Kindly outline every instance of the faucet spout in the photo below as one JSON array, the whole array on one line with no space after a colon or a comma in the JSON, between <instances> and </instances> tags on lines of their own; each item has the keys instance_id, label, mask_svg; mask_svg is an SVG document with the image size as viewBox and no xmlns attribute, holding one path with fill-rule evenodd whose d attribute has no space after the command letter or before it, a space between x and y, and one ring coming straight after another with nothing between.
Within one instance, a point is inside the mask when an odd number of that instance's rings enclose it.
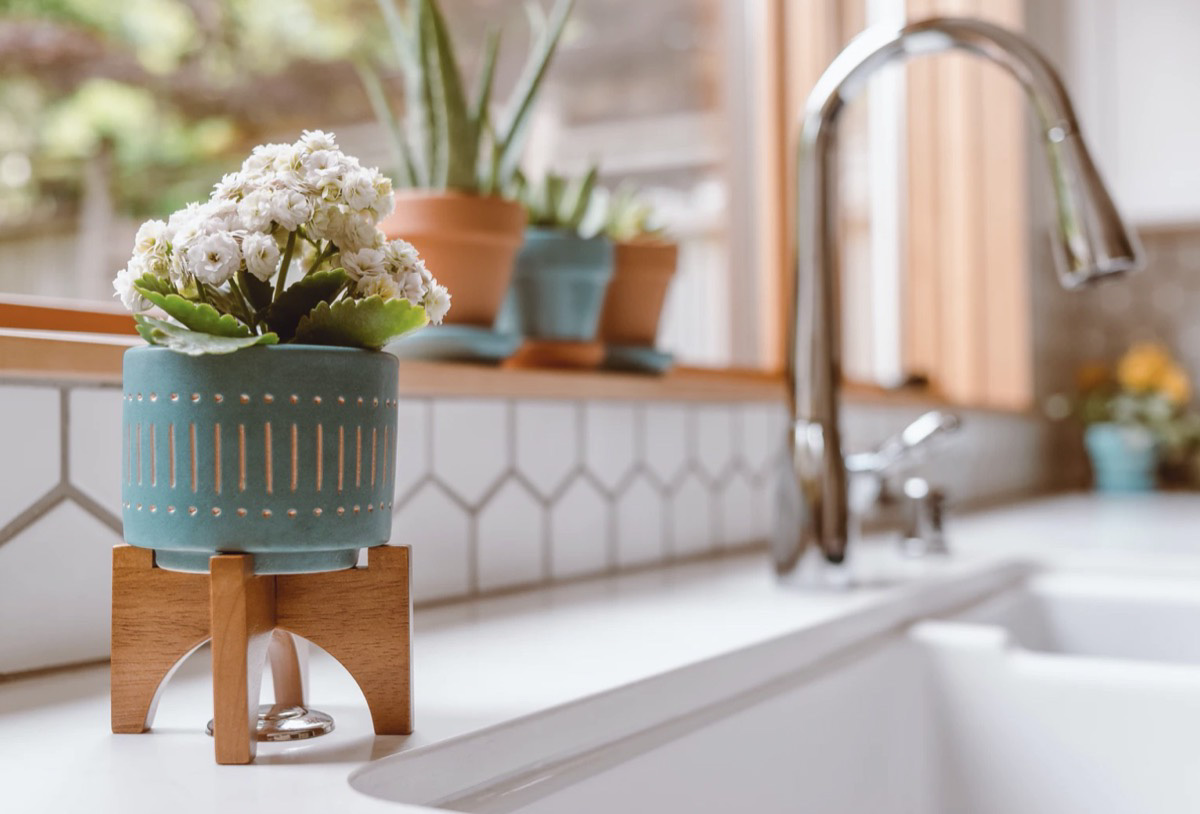
<instances>
[{"instance_id":1,"label":"faucet spout","mask_svg":"<svg viewBox=\"0 0 1200 814\"><path fill-rule=\"evenodd\" d=\"M795 291L787 371L793 421L789 436L792 470L786 484L772 549L777 571L791 572L810 543L816 544L830 562L841 562L845 557L850 529L846 467L839 422L841 368L836 280L836 195L831 158L839 112L872 73L892 60L956 49L976 54L1005 68L1025 90L1035 113L1051 176L1057 211L1053 239L1060 282L1069 289L1140 268L1140 246L1116 209L1081 138L1071 101L1055 69L1028 41L1008 30L977 19L932 18L898 28L872 28L859 35L836 57L814 87L804 111L797 155Z\"/></svg>"}]
</instances>

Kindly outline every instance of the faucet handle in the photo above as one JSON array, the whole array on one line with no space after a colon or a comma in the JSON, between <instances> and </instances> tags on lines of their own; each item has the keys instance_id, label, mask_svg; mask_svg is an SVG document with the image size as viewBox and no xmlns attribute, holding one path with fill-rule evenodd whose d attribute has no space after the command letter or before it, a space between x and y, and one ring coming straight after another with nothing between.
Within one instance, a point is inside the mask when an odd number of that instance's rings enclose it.
<instances>
[{"instance_id":1,"label":"faucet handle","mask_svg":"<svg viewBox=\"0 0 1200 814\"><path fill-rule=\"evenodd\" d=\"M898 433L888 438L873 450L865 453L857 453L846 456L846 468L852 473L882 475L899 465L913 462L927 451L931 443L944 436L958 431L962 422L956 414L940 410L933 410L923 414Z\"/></svg>"},{"instance_id":2,"label":"faucet handle","mask_svg":"<svg viewBox=\"0 0 1200 814\"><path fill-rule=\"evenodd\" d=\"M904 481L903 492L905 507L905 524L901 545L904 554L916 557L935 555L945 555L949 553L944 533L945 493L933 487L923 478L913 477Z\"/></svg>"}]
</instances>

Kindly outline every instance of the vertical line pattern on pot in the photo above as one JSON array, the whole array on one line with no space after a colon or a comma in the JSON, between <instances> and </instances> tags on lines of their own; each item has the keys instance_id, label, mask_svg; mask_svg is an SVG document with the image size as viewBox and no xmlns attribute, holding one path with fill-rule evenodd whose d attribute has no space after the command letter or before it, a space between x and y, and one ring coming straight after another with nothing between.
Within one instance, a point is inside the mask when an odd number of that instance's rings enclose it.
<instances>
[{"instance_id":1,"label":"vertical line pattern on pot","mask_svg":"<svg viewBox=\"0 0 1200 814\"><path fill-rule=\"evenodd\" d=\"M157 487L157 443L156 424L151 423L150 428L150 438L151 442L150 457L151 487Z\"/></svg>"},{"instance_id":2,"label":"vertical line pattern on pot","mask_svg":"<svg viewBox=\"0 0 1200 814\"><path fill-rule=\"evenodd\" d=\"M322 491L323 481L323 425L319 422L316 427L316 468L315 472L316 482L316 489L318 492Z\"/></svg>"},{"instance_id":3,"label":"vertical line pattern on pot","mask_svg":"<svg viewBox=\"0 0 1200 814\"><path fill-rule=\"evenodd\" d=\"M298 478L298 427L294 422L291 426L290 449L290 488L293 493L297 490Z\"/></svg>"},{"instance_id":4,"label":"vertical line pattern on pot","mask_svg":"<svg viewBox=\"0 0 1200 814\"><path fill-rule=\"evenodd\" d=\"M271 422L267 421L264 425L265 465L265 473L266 491L268 495L273 494L273 460L272 455L273 451Z\"/></svg>"},{"instance_id":5,"label":"vertical line pattern on pot","mask_svg":"<svg viewBox=\"0 0 1200 814\"><path fill-rule=\"evenodd\" d=\"M131 471L130 427L127 423L124 427L123 451L124 463L124 470L123 474L126 485L132 484Z\"/></svg>"},{"instance_id":6,"label":"vertical line pattern on pot","mask_svg":"<svg viewBox=\"0 0 1200 814\"><path fill-rule=\"evenodd\" d=\"M344 484L344 425L339 425L338 432L338 463L337 488L338 494L342 493Z\"/></svg>"},{"instance_id":7,"label":"vertical line pattern on pot","mask_svg":"<svg viewBox=\"0 0 1200 814\"><path fill-rule=\"evenodd\" d=\"M137 425L136 435L137 447L136 460L137 458L137 482L139 486L143 484L142 451L142 424L140 421Z\"/></svg>"},{"instance_id":8,"label":"vertical line pattern on pot","mask_svg":"<svg viewBox=\"0 0 1200 814\"><path fill-rule=\"evenodd\" d=\"M196 434L196 427L194 422L189 422L190 461L191 492L196 493L198 489L197 437Z\"/></svg>"},{"instance_id":9,"label":"vertical line pattern on pot","mask_svg":"<svg viewBox=\"0 0 1200 814\"><path fill-rule=\"evenodd\" d=\"M362 428L359 424L356 429L356 453L355 476L355 486L360 488L361 484L362 445Z\"/></svg>"},{"instance_id":10,"label":"vertical line pattern on pot","mask_svg":"<svg viewBox=\"0 0 1200 814\"><path fill-rule=\"evenodd\" d=\"M389 459L388 457L389 441L389 426L385 424L383 430L383 459L384 467L382 475L381 485L386 486L388 477L387 463Z\"/></svg>"},{"instance_id":11,"label":"vertical line pattern on pot","mask_svg":"<svg viewBox=\"0 0 1200 814\"><path fill-rule=\"evenodd\" d=\"M372 488L376 485L376 458L377 436L377 428L373 427L371 433L371 450L370 473L370 484Z\"/></svg>"},{"instance_id":12,"label":"vertical line pattern on pot","mask_svg":"<svg viewBox=\"0 0 1200 814\"><path fill-rule=\"evenodd\" d=\"M214 483L215 493L219 495L222 491L221 472L222 467L220 423L214 423Z\"/></svg>"},{"instance_id":13,"label":"vertical line pattern on pot","mask_svg":"<svg viewBox=\"0 0 1200 814\"><path fill-rule=\"evenodd\" d=\"M168 423L168 441L169 475L169 485L172 490L176 487L176 471L175 448L175 439L174 422Z\"/></svg>"},{"instance_id":14,"label":"vertical line pattern on pot","mask_svg":"<svg viewBox=\"0 0 1200 814\"><path fill-rule=\"evenodd\" d=\"M244 423L239 423L238 428L238 452L239 474L238 487L239 491L245 491L247 483L246 462L246 453L245 444L246 440L245 427Z\"/></svg>"}]
</instances>

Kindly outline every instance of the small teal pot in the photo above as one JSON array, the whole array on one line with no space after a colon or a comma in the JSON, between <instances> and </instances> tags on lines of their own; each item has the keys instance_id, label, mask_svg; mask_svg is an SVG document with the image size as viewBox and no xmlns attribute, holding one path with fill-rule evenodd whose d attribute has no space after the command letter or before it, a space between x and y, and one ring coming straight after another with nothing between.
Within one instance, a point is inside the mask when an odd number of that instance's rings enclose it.
<instances>
[{"instance_id":1,"label":"small teal pot","mask_svg":"<svg viewBox=\"0 0 1200 814\"><path fill-rule=\"evenodd\" d=\"M518 331L527 338L542 340L588 341L595 339L607 288L613 275L613 245L607 237L584 238L566 231L529 227L517 258L511 298L512 315Z\"/></svg>"},{"instance_id":2,"label":"small teal pot","mask_svg":"<svg viewBox=\"0 0 1200 814\"><path fill-rule=\"evenodd\" d=\"M1096 490L1101 492L1116 493L1131 493L1152 491L1155 487L1158 458L1158 450L1156 438L1150 430L1142 426L1111 423L1096 423L1088 426L1085 433L1085 443L1091 462Z\"/></svg>"},{"instance_id":3,"label":"small teal pot","mask_svg":"<svg viewBox=\"0 0 1200 814\"><path fill-rule=\"evenodd\" d=\"M390 354L345 348L289 344L248 348L226 355L187 356L159 347L138 347L124 355L123 455L122 486L124 540L131 545L153 549L159 567L205 573L214 553L253 553L256 574L310 573L355 567L359 548L385 544L389 538L396 451L398 360Z\"/></svg>"}]
</instances>

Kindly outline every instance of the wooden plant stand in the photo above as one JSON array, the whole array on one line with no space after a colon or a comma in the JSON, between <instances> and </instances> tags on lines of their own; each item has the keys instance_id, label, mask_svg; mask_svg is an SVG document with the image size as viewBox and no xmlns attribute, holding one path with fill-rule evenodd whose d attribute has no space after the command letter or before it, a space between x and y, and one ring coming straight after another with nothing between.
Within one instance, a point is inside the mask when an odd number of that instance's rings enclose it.
<instances>
[{"instance_id":1,"label":"wooden plant stand","mask_svg":"<svg viewBox=\"0 0 1200 814\"><path fill-rule=\"evenodd\" d=\"M189 574L156 568L152 550L122 545L113 548L111 696L112 732L138 734L149 730L162 689L181 661L211 638L214 708L213 731L217 764L244 764L252 762L256 749L255 730L262 673L272 637L278 631L302 637L326 650L355 678L367 702L376 734L408 734L412 733L410 554L409 547L382 546L369 549L367 567L312 574L254 576L252 554L214 555L209 574ZM289 703L303 703L299 674L276 676L277 696L283 690Z\"/></svg>"}]
</instances>

